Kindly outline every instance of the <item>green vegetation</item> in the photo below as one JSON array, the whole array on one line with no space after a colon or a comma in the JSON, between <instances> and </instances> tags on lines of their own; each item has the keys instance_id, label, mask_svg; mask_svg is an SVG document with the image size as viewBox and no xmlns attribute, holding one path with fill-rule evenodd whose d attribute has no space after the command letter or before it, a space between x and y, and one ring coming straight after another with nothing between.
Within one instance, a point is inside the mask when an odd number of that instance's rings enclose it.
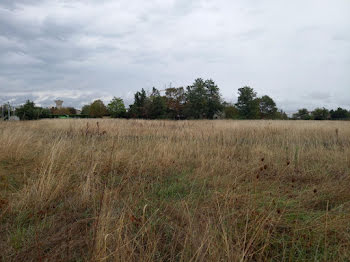
<instances>
[{"instance_id":1,"label":"green vegetation","mask_svg":"<svg viewBox=\"0 0 350 262\"><path fill-rule=\"evenodd\" d=\"M120 118L125 117L127 112L126 111L124 103L122 99L120 98L114 97L110 103L108 104L107 109L112 118Z\"/></svg>"},{"instance_id":2,"label":"green vegetation","mask_svg":"<svg viewBox=\"0 0 350 262\"><path fill-rule=\"evenodd\" d=\"M197 78L192 85L185 87L171 87L161 91L153 87L149 93L142 89L134 94L134 101L127 110L122 98L114 97L106 107L102 100L96 100L89 104L83 106L81 112L81 116L77 115L77 110L71 107L57 108L53 107L50 110L35 106L34 102L28 101L16 110L16 114L23 120L28 120L44 118L68 117L91 118L101 118L107 116L114 118L162 119L267 119L282 120L289 119L287 115L284 111L278 108L275 101L270 96L266 95L259 97L252 87L246 86L238 89L238 98L235 104L226 102L222 99L219 88L212 79L205 80ZM299 109L290 119L299 120L350 120L350 111L339 107L335 110L329 110L325 108L317 108L311 111L305 108ZM5 105L4 110L6 116L7 109Z\"/></svg>"},{"instance_id":3,"label":"green vegetation","mask_svg":"<svg viewBox=\"0 0 350 262\"><path fill-rule=\"evenodd\" d=\"M43 118L48 118L50 115L50 110L48 109L43 108L35 106L35 103L28 100L25 104L16 109L16 115L22 120L31 120Z\"/></svg>"}]
</instances>

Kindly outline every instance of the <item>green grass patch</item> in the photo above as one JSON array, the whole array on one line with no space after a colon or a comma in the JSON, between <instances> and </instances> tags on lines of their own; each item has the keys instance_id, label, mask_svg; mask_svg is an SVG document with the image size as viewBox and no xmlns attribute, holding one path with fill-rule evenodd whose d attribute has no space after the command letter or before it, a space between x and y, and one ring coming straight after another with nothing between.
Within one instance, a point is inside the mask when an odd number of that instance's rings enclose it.
<instances>
[{"instance_id":1,"label":"green grass patch","mask_svg":"<svg viewBox=\"0 0 350 262\"><path fill-rule=\"evenodd\" d=\"M169 175L164 178L159 182L153 185L151 193L153 199L155 198L161 201L176 201L185 199L187 200L192 199L194 200L203 197L210 192L206 189L206 180L200 180L197 178L191 177L192 172L188 171L187 172L183 171L185 172L176 173Z\"/></svg>"},{"instance_id":2,"label":"green grass patch","mask_svg":"<svg viewBox=\"0 0 350 262\"><path fill-rule=\"evenodd\" d=\"M19 250L26 246L31 244L35 239L36 235L50 228L51 224L50 219L46 217L35 222L34 219L30 219L28 213L22 212L15 217L14 222L9 229L8 237L11 247L15 249L15 250Z\"/></svg>"}]
</instances>

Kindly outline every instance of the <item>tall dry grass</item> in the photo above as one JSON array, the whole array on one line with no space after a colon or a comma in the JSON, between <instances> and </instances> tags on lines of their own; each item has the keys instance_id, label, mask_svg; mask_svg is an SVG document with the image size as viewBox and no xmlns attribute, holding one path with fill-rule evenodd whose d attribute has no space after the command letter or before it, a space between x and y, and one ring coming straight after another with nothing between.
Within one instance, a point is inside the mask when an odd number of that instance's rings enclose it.
<instances>
[{"instance_id":1,"label":"tall dry grass","mask_svg":"<svg viewBox=\"0 0 350 262\"><path fill-rule=\"evenodd\" d=\"M276 121L177 121L107 120L46 120L31 122L0 122L0 256L3 261L267 261L346 261L350 255L350 122Z\"/></svg>"}]
</instances>

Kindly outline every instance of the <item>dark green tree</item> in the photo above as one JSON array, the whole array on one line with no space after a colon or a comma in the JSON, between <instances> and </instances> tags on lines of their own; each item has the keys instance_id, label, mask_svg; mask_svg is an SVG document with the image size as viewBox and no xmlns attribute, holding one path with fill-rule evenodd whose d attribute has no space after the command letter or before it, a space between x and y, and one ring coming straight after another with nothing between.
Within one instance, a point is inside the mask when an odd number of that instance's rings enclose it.
<instances>
[{"instance_id":1,"label":"dark green tree","mask_svg":"<svg viewBox=\"0 0 350 262\"><path fill-rule=\"evenodd\" d=\"M50 118L51 114L51 113L50 109L46 108L40 108L40 118Z\"/></svg>"},{"instance_id":2,"label":"dark green tree","mask_svg":"<svg viewBox=\"0 0 350 262\"><path fill-rule=\"evenodd\" d=\"M108 105L107 107L108 111L111 116L111 117L116 118L121 118L126 116L126 111L123 99L115 97L114 97Z\"/></svg>"},{"instance_id":3,"label":"dark green tree","mask_svg":"<svg viewBox=\"0 0 350 262\"><path fill-rule=\"evenodd\" d=\"M223 104L224 110L223 108L224 116L227 119L238 119L239 117L239 112L237 108L233 105L231 104L225 103Z\"/></svg>"},{"instance_id":4,"label":"dark green tree","mask_svg":"<svg viewBox=\"0 0 350 262\"><path fill-rule=\"evenodd\" d=\"M37 107L33 101L27 100L26 103L17 108L16 111L15 110L17 116L22 120L33 120L50 117L51 113L49 109L40 107Z\"/></svg>"},{"instance_id":5,"label":"dark green tree","mask_svg":"<svg viewBox=\"0 0 350 262\"><path fill-rule=\"evenodd\" d=\"M186 97L185 110L185 114L187 118L192 118L197 119L206 118L207 104L205 82L203 79L199 78L197 79L196 79L193 85L187 87Z\"/></svg>"},{"instance_id":6,"label":"dark green tree","mask_svg":"<svg viewBox=\"0 0 350 262\"><path fill-rule=\"evenodd\" d=\"M330 111L330 115L332 120L342 120L349 119L350 117L350 112L349 112L345 109L339 107L339 109L338 107L336 111L332 110Z\"/></svg>"},{"instance_id":7,"label":"dark green tree","mask_svg":"<svg viewBox=\"0 0 350 262\"><path fill-rule=\"evenodd\" d=\"M219 91L219 89L213 80L208 80L204 81L203 79L199 78L195 80L193 85L187 87L185 109L185 113L188 118L193 118L197 119L206 118L212 119L216 113L218 113L223 109L221 101L221 97Z\"/></svg>"},{"instance_id":8,"label":"dark green tree","mask_svg":"<svg viewBox=\"0 0 350 262\"><path fill-rule=\"evenodd\" d=\"M297 113L293 114L293 119L300 120L310 120L311 118L309 111L305 108L301 108L303 109L299 109Z\"/></svg>"},{"instance_id":9,"label":"dark green tree","mask_svg":"<svg viewBox=\"0 0 350 262\"><path fill-rule=\"evenodd\" d=\"M39 119L41 114L41 108L36 107L34 102L29 100L27 100L25 104L18 107L16 111L16 115L22 120L30 120Z\"/></svg>"},{"instance_id":10,"label":"dark green tree","mask_svg":"<svg viewBox=\"0 0 350 262\"><path fill-rule=\"evenodd\" d=\"M167 110L166 101L165 97L161 97L159 90L158 90L154 87L153 86L152 92L149 98L146 103L146 109L148 118L153 119L158 119L165 118L166 116Z\"/></svg>"},{"instance_id":11,"label":"dark green tree","mask_svg":"<svg viewBox=\"0 0 350 262\"><path fill-rule=\"evenodd\" d=\"M328 110L325 108L316 108L315 110L311 112L311 115L312 119L317 120L325 120L329 119L329 110Z\"/></svg>"},{"instance_id":12,"label":"dark green tree","mask_svg":"<svg viewBox=\"0 0 350 262\"><path fill-rule=\"evenodd\" d=\"M90 105L85 105L82 107L81 114L84 115L90 115L90 109L91 105L89 104Z\"/></svg>"},{"instance_id":13,"label":"dark green tree","mask_svg":"<svg viewBox=\"0 0 350 262\"><path fill-rule=\"evenodd\" d=\"M259 109L259 104L257 99L256 98L256 93L253 88L246 86L245 87L239 88L238 93L239 93L238 100L236 104L236 106L239 112L240 118L245 119L255 119L258 117Z\"/></svg>"},{"instance_id":14,"label":"dark green tree","mask_svg":"<svg viewBox=\"0 0 350 262\"><path fill-rule=\"evenodd\" d=\"M217 86L213 80L210 79L205 81L206 95L207 102L206 117L209 119L213 119L215 115L222 111L223 107L221 99L221 97L218 86Z\"/></svg>"},{"instance_id":15,"label":"dark green tree","mask_svg":"<svg viewBox=\"0 0 350 262\"><path fill-rule=\"evenodd\" d=\"M134 98L134 102L131 106L130 104L129 112L129 116L133 118L147 118L147 112L146 110L147 96L145 91L142 87L142 90L135 93Z\"/></svg>"},{"instance_id":16,"label":"dark green tree","mask_svg":"<svg viewBox=\"0 0 350 262\"><path fill-rule=\"evenodd\" d=\"M90 106L89 115L92 117L100 118L106 115L107 113L107 109L103 102L104 101L99 100L95 100Z\"/></svg>"},{"instance_id":17,"label":"dark green tree","mask_svg":"<svg viewBox=\"0 0 350 262\"><path fill-rule=\"evenodd\" d=\"M272 98L266 95L264 96L262 96L259 100L258 98L259 105L260 117L263 119L272 119L276 118L277 109L276 104Z\"/></svg>"}]
</instances>

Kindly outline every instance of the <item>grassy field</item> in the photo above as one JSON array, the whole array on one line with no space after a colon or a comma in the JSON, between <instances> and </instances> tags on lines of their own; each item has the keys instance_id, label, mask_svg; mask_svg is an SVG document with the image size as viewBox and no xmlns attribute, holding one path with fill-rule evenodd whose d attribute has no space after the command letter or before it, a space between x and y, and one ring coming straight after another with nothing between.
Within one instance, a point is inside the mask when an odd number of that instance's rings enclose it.
<instances>
[{"instance_id":1,"label":"grassy field","mask_svg":"<svg viewBox=\"0 0 350 262\"><path fill-rule=\"evenodd\" d=\"M0 258L4 261L349 261L350 255L350 122L277 121L169 121L118 120L45 120L29 122L0 122Z\"/></svg>"}]
</instances>

